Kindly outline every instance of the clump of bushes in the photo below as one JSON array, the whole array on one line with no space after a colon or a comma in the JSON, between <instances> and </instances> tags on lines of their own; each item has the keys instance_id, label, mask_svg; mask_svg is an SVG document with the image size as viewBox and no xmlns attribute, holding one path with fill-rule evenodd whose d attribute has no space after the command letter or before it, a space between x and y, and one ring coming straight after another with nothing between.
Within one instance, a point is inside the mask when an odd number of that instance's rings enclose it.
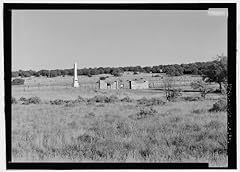
<instances>
[{"instance_id":1,"label":"clump of bushes","mask_svg":"<svg viewBox=\"0 0 240 172\"><path fill-rule=\"evenodd\" d=\"M24 85L24 81L26 80L18 78L16 79L14 79L11 84L14 85Z\"/></svg>"},{"instance_id":2,"label":"clump of bushes","mask_svg":"<svg viewBox=\"0 0 240 172\"><path fill-rule=\"evenodd\" d=\"M87 118L92 118L96 116L96 114L94 112L90 112L84 116Z\"/></svg>"},{"instance_id":3,"label":"clump of bushes","mask_svg":"<svg viewBox=\"0 0 240 172\"><path fill-rule=\"evenodd\" d=\"M24 97L22 97L18 100L21 101L26 101L28 99Z\"/></svg>"},{"instance_id":4,"label":"clump of bushes","mask_svg":"<svg viewBox=\"0 0 240 172\"><path fill-rule=\"evenodd\" d=\"M75 100L67 100L69 101L65 101L65 105L63 106L68 107L75 107L77 103Z\"/></svg>"},{"instance_id":5,"label":"clump of bushes","mask_svg":"<svg viewBox=\"0 0 240 172\"><path fill-rule=\"evenodd\" d=\"M121 102L133 102L134 100L135 99L131 99L128 95L126 98L125 96L122 100L121 98Z\"/></svg>"},{"instance_id":6,"label":"clump of bushes","mask_svg":"<svg viewBox=\"0 0 240 172\"><path fill-rule=\"evenodd\" d=\"M159 74L155 75L152 75L152 77L161 77L161 75L157 75Z\"/></svg>"},{"instance_id":7,"label":"clump of bushes","mask_svg":"<svg viewBox=\"0 0 240 172\"><path fill-rule=\"evenodd\" d=\"M91 103L95 102L94 103L96 102L97 103L103 103L107 102L108 97L106 96L100 95L96 95L98 96L95 96L91 98L88 99L87 102Z\"/></svg>"},{"instance_id":8,"label":"clump of bushes","mask_svg":"<svg viewBox=\"0 0 240 172\"><path fill-rule=\"evenodd\" d=\"M23 103L21 103L25 105L32 104L40 104L41 103L41 99L39 97L35 96L33 97L31 97L27 99L24 99Z\"/></svg>"},{"instance_id":9,"label":"clump of bushes","mask_svg":"<svg viewBox=\"0 0 240 172\"><path fill-rule=\"evenodd\" d=\"M53 105L61 105L65 103L64 100L59 99L55 99L55 100L49 102Z\"/></svg>"},{"instance_id":10,"label":"clump of bushes","mask_svg":"<svg viewBox=\"0 0 240 172\"><path fill-rule=\"evenodd\" d=\"M167 103L162 100L162 99L154 97L150 99L148 99L144 97L138 100L137 101L139 105L149 106L158 105L163 105Z\"/></svg>"},{"instance_id":11,"label":"clump of bushes","mask_svg":"<svg viewBox=\"0 0 240 172\"><path fill-rule=\"evenodd\" d=\"M201 114L206 112L206 109L202 109L204 108L200 109L196 109L192 111L193 113L197 114Z\"/></svg>"},{"instance_id":12,"label":"clump of bushes","mask_svg":"<svg viewBox=\"0 0 240 172\"><path fill-rule=\"evenodd\" d=\"M136 75L139 73L135 71L133 74Z\"/></svg>"},{"instance_id":13,"label":"clump of bushes","mask_svg":"<svg viewBox=\"0 0 240 172\"><path fill-rule=\"evenodd\" d=\"M13 104L17 104L17 102L16 98L12 97L11 98L11 103Z\"/></svg>"},{"instance_id":14,"label":"clump of bushes","mask_svg":"<svg viewBox=\"0 0 240 172\"><path fill-rule=\"evenodd\" d=\"M112 95L109 97L102 95L96 95L98 96L94 96L93 98L88 99L88 103L94 103L92 102L97 103L113 103L119 101L118 97L114 95Z\"/></svg>"},{"instance_id":15,"label":"clump of bushes","mask_svg":"<svg viewBox=\"0 0 240 172\"><path fill-rule=\"evenodd\" d=\"M225 99L220 99L215 103L214 103L212 108L208 110L211 112L214 112L227 111L227 100Z\"/></svg>"},{"instance_id":16,"label":"clump of bushes","mask_svg":"<svg viewBox=\"0 0 240 172\"><path fill-rule=\"evenodd\" d=\"M201 92L201 97L205 99L206 95L214 91L213 90L213 89L208 86L207 83L206 83L201 80L197 80L199 81L195 81L190 84L193 89L198 90Z\"/></svg>"},{"instance_id":17,"label":"clump of bushes","mask_svg":"<svg viewBox=\"0 0 240 172\"><path fill-rule=\"evenodd\" d=\"M170 101L175 101L178 97L182 95L181 90L182 89L173 89L171 90L167 90L165 91L166 97L167 100Z\"/></svg>"},{"instance_id":18,"label":"clump of bushes","mask_svg":"<svg viewBox=\"0 0 240 172\"><path fill-rule=\"evenodd\" d=\"M198 101L203 99L200 97L192 97L188 96L190 97L183 97L181 98L185 101Z\"/></svg>"},{"instance_id":19,"label":"clump of bushes","mask_svg":"<svg viewBox=\"0 0 240 172\"><path fill-rule=\"evenodd\" d=\"M140 111L134 115L129 116L130 118L140 120L138 119L142 119L154 116L158 113L156 110L151 107L149 108L144 108L140 109Z\"/></svg>"},{"instance_id":20,"label":"clump of bushes","mask_svg":"<svg viewBox=\"0 0 240 172\"><path fill-rule=\"evenodd\" d=\"M111 95L108 99L108 103L114 103L119 101L119 98L116 96L115 95Z\"/></svg>"},{"instance_id":21,"label":"clump of bushes","mask_svg":"<svg viewBox=\"0 0 240 172\"><path fill-rule=\"evenodd\" d=\"M102 80L106 80L104 79L109 78L109 76L103 77L105 76L103 76L98 79Z\"/></svg>"},{"instance_id":22,"label":"clump of bushes","mask_svg":"<svg viewBox=\"0 0 240 172\"><path fill-rule=\"evenodd\" d=\"M79 96L78 97L76 100L76 102L80 102L78 103L82 102L85 102L86 101L83 97Z\"/></svg>"}]
</instances>

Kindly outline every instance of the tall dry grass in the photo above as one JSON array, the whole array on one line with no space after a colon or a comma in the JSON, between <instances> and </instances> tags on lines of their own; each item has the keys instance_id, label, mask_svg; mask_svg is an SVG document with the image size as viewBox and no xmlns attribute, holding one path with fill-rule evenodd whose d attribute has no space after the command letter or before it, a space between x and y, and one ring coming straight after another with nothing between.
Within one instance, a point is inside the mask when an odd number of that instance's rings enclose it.
<instances>
[{"instance_id":1,"label":"tall dry grass","mask_svg":"<svg viewBox=\"0 0 240 172\"><path fill-rule=\"evenodd\" d=\"M101 101L98 103L78 102L72 106L43 104L32 104L28 105L12 104L12 153L13 161L51 161L90 162L94 161L115 162L209 162L211 166L227 166L227 116L226 112L210 112L208 111L216 101L210 100L193 101L187 102L180 100L176 102L163 103L155 98L152 104L139 103L139 101L115 101L116 97L112 97L114 101ZM139 116L140 113L141 118L130 118L133 116Z\"/></svg>"}]
</instances>

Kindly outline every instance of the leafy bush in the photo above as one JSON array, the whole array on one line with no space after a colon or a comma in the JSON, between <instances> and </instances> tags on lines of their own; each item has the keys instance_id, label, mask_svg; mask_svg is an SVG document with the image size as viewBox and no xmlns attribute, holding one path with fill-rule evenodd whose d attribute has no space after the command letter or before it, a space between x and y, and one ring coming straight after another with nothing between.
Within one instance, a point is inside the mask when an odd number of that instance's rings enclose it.
<instances>
[{"instance_id":1,"label":"leafy bush","mask_svg":"<svg viewBox=\"0 0 240 172\"><path fill-rule=\"evenodd\" d=\"M85 117L90 118L95 117L97 115L93 112L89 112L89 113L85 115Z\"/></svg>"},{"instance_id":2,"label":"leafy bush","mask_svg":"<svg viewBox=\"0 0 240 172\"><path fill-rule=\"evenodd\" d=\"M98 79L102 80L106 80L104 79L108 78L108 76L104 77L103 76Z\"/></svg>"},{"instance_id":3,"label":"leafy bush","mask_svg":"<svg viewBox=\"0 0 240 172\"><path fill-rule=\"evenodd\" d=\"M172 101L176 99L177 98L182 95L181 90L182 89L177 89L173 87L175 84L175 80L171 77L167 77L163 80L164 86L164 88L165 96L168 101Z\"/></svg>"},{"instance_id":4,"label":"leafy bush","mask_svg":"<svg viewBox=\"0 0 240 172\"><path fill-rule=\"evenodd\" d=\"M18 100L21 101L26 101L28 99L24 97L22 97Z\"/></svg>"},{"instance_id":5,"label":"leafy bush","mask_svg":"<svg viewBox=\"0 0 240 172\"><path fill-rule=\"evenodd\" d=\"M49 102L53 105L61 105L65 103L64 100L59 99L55 99L55 100Z\"/></svg>"},{"instance_id":6,"label":"leafy bush","mask_svg":"<svg viewBox=\"0 0 240 172\"><path fill-rule=\"evenodd\" d=\"M69 101L65 101L65 105L63 106L68 107L75 107L77 105L77 101L73 100L67 100Z\"/></svg>"},{"instance_id":7,"label":"leafy bush","mask_svg":"<svg viewBox=\"0 0 240 172\"><path fill-rule=\"evenodd\" d=\"M37 104L41 103L41 99L39 97L35 96L34 97L30 97L28 100L30 104L32 103L33 104Z\"/></svg>"},{"instance_id":8,"label":"leafy bush","mask_svg":"<svg viewBox=\"0 0 240 172\"><path fill-rule=\"evenodd\" d=\"M208 110L211 112L214 112L227 111L227 100L225 99L220 99L215 103L214 103L212 108Z\"/></svg>"},{"instance_id":9,"label":"leafy bush","mask_svg":"<svg viewBox=\"0 0 240 172\"><path fill-rule=\"evenodd\" d=\"M154 116L157 114L157 111L151 107L149 108L144 108L140 109L140 111L134 115L129 116L130 118L140 120L138 119L142 119Z\"/></svg>"},{"instance_id":10,"label":"leafy bush","mask_svg":"<svg viewBox=\"0 0 240 172\"><path fill-rule=\"evenodd\" d=\"M11 100L12 105L13 104L17 104L17 102L16 98L12 97Z\"/></svg>"},{"instance_id":11,"label":"leafy bush","mask_svg":"<svg viewBox=\"0 0 240 172\"><path fill-rule=\"evenodd\" d=\"M139 105L151 106L156 105L163 105L167 103L165 102L159 98L154 97L150 99L148 99L144 97L138 100L137 101Z\"/></svg>"},{"instance_id":12,"label":"leafy bush","mask_svg":"<svg viewBox=\"0 0 240 172\"><path fill-rule=\"evenodd\" d=\"M201 93L201 97L204 98L205 98L205 97L207 94L212 92L213 90L213 89L209 87L206 83L201 80L199 80L191 83L191 87L196 90L197 88Z\"/></svg>"},{"instance_id":13,"label":"leafy bush","mask_svg":"<svg viewBox=\"0 0 240 172\"><path fill-rule=\"evenodd\" d=\"M24 85L24 81L26 80L18 78L16 80L15 78L12 82L12 85Z\"/></svg>"},{"instance_id":14,"label":"leafy bush","mask_svg":"<svg viewBox=\"0 0 240 172\"><path fill-rule=\"evenodd\" d=\"M152 77L161 77L161 75L152 75Z\"/></svg>"},{"instance_id":15,"label":"leafy bush","mask_svg":"<svg viewBox=\"0 0 240 172\"><path fill-rule=\"evenodd\" d=\"M82 98L84 97L79 96L78 97L75 101L80 103L81 102L86 102L86 99Z\"/></svg>"},{"instance_id":16,"label":"leafy bush","mask_svg":"<svg viewBox=\"0 0 240 172\"><path fill-rule=\"evenodd\" d=\"M135 99L131 99L131 98L127 96L128 97L124 97L122 100L121 98L121 102L133 102L134 100Z\"/></svg>"},{"instance_id":17,"label":"leafy bush","mask_svg":"<svg viewBox=\"0 0 240 172\"><path fill-rule=\"evenodd\" d=\"M139 73L135 71L133 74L136 75Z\"/></svg>"},{"instance_id":18,"label":"leafy bush","mask_svg":"<svg viewBox=\"0 0 240 172\"><path fill-rule=\"evenodd\" d=\"M26 105L31 104L40 104L41 103L41 99L39 97L35 96L33 97L28 98L30 99L26 99L25 102L24 100L22 104Z\"/></svg>"},{"instance_id":19,"label":"leafy bush","mask_svg":"<svg viewBox=\"0 0 240 172\"><path fill-rule=\"evenodd\" d=\"M18 77L19 76L19 72L12 72L12 77Z\"/></svg>"},{"instance_id":20,"label":"leafy bush","mask_svg":"<svg viewBox=\"0 0 240 172\"><path fill-rule=\"evenodd\" d=\"M87 101L91 103L92 102L100 103L104 103L108 102L108 97L106 96L100 95L96 95L98 96L95 96L91 98L87 99L89 100Z\"/></svg>"},{"instance_id":21,"label":"leafy bush","mask_svg":"<svg viewBox=\"0 0 240 172\"><path fill-rule=\"evenodd\" d=\"M108 99L108 103L114 103L119 101L119 98L116 96L115 95L111 95Z\"/></svg>"},{"instance_id":22,"label":"leafy bush","mask_svg":"<svg viewBox=\"0 0 240 172\"><path fill-rule=\"evenodd\" d=\"M90 73L86 75L89 77L93 77L92 76Z\"/></svg>"},{"instance_id":23,"label":"leafy bush","mask_svg":"<svg viewBox=\"0 0 240 172\"><path fill-rule=\"evenodd\" d=\"M92 102L97 103L113 103L119 101L118 97L114 95L112 95L109 97L101 95L96 95L98 96L94 96L94 97L87 100L88 103L94 103Z\"/></svg>"},{"instance_id":24,"label":"leafy bush","mask_svg":"<svg viewBox=\"0 0 240 172\"><path fill-rule=\"evenodd\" d=\"M203 100L199 97L182 97L183 100L188 101L196 101Z\"/></svg>"},{"instance_id":25,"label":"leafy bush","mask_svg":"<svg viewBox=\"0 0 240 172\"><path fill-rule=\"evenodd\" d=\"M192 111L193 113L197 114L201 114L206 112L206 109L196 109Z\"/></svg>"}]
</instances>

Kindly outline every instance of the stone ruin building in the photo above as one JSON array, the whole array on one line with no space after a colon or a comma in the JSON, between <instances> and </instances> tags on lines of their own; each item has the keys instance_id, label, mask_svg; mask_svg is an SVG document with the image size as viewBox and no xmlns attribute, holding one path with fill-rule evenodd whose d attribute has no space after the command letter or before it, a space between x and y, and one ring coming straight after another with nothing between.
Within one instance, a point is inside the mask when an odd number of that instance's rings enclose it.
<instances>
[{"instance_id":1,"label":"stone ruin building","mask_svg":"<svg viewBox=\"0 0 240 172\"><path fill-rule=\"evenodd\" d=\"M121 82L117 81L109 82L103 80L99 80L99 89L148 89L149 87L149 82L147 81L134 81L130 80L130 81Z\"/></svg>"}]
</instances>

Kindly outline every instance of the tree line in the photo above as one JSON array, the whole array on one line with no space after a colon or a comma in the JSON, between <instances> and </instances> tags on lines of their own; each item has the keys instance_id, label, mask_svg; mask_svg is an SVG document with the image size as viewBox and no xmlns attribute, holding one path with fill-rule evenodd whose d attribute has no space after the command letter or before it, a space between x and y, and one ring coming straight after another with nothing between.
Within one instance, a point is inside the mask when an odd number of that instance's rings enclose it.
<instances>
[{"instance_id":1,"label":"tree line","mask_svg":"<svg viewBox=\"0 0 240 172\"><path fill-rule=\"evenodd\" d=\"M213 74L217 72L217 73L221 72L224 67L225 69L227 64L221 66L220 64L222 64L219 59L226 59L226 57L220 57L219 55L218 59L212 61L206 62L198 62L186 64L161 65L151 66L153 67L147 66L143 67L139 66L116 67L108 67L88 68L78 69L77 72L78 75L85 75L91 77L92 75L105 74L110 74L116 76L121 76L121 73L129 71L131 72L158 73L165 73L170 76L178 76L186 74L197 75L215 75ZM68 76L73 76L74 72L73 69L58 69L54 70L38 70L40 71L29 70L23 71L25 70L13 71L12 73L12 77L24 77L37 76L35 77L43 76L50 77L65 76L70 75ZM214 81L218 78L213 78ZM224 70L225 72L226 73L226 70Z\"/></svg>"}]
</instances>

